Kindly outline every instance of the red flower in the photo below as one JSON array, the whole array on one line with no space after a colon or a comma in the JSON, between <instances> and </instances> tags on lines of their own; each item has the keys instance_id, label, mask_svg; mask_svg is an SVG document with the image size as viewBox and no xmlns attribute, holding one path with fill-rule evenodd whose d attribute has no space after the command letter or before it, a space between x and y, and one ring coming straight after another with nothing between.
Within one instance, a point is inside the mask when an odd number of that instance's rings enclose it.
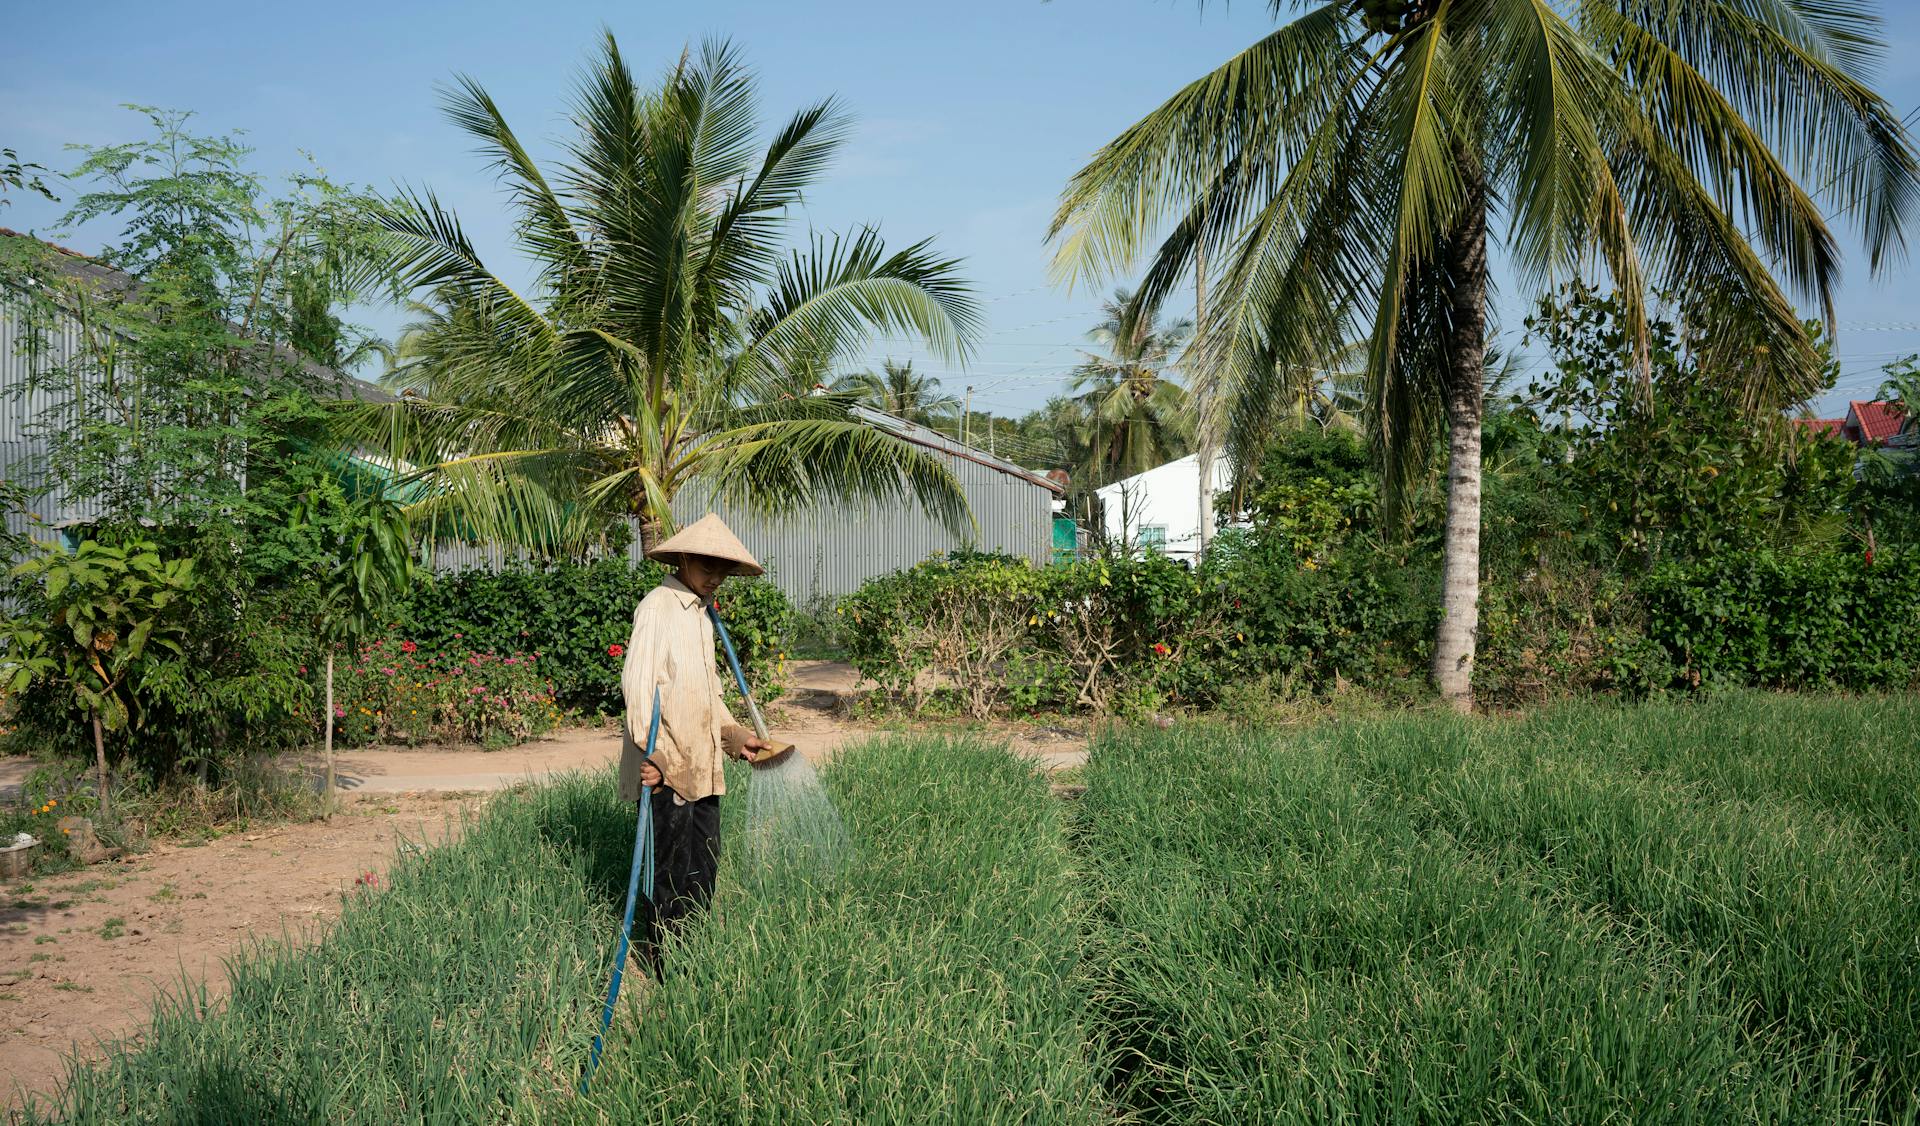
<instances>
[{"instance_id":1,"label":"red flower","mask_svg":"<svg viewBox=\"0 0 1920 1126\"><path fill-rule=\"evenodd\" d=\"M1874 561L1874 551L1870 548L1865 551L1864 560L1866 566L1872 566Z\"/></svg>"},{"instance_id":2,"label":"red flower","mask_svg":"<svg viewBox=\"0 0 1920 1126\"><path fill-rule=\"evenodd\" d=\"M1171 652L1170 647L1163 642L1156 642L1151 648L1158 656L1163 657L1169 656Z\"/></svg>"},{"instance_id":3,"label":"red flower","mask_svg":"<svg viewBox=\"0 0 1920 1126\"><path fill-rule=\"evenodd\" d=\"M608 645L607 651L609 655L615 658L621 658L624 654L624 647L617 643Z\"/></svg>"},{"instance_id":4,"label":"red flower","mask_svg":"<svg viewBox=\"0 0 1920 1126\"><path fill-rule=\"evenodd\" d=\"M417 644L410 640L403 640L400 646L402 653L412 654L417 651Z\"/></svg>"}]
</instances>

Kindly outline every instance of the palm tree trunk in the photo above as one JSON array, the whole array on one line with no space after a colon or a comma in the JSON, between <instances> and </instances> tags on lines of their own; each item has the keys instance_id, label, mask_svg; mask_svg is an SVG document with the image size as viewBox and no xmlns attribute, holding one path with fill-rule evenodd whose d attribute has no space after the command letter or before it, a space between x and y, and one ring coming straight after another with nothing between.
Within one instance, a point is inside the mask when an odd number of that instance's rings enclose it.
<instances>
[{"instance_id":1,"label":"palm tree trunk","mask_svg":"<svg viewBox=\"0 0 1920 1126\"><path fill-rule=\"evenodd\" d=\"M1472 675L1477 638L1481 509L1481 449L1484 406L1483 378L1488 284L1485 179L1477 165L1462 160L1468 190L1462 216L1447 243L1448 268L1450 284L1446 406L1449 429L1448 501L1444 535L1442 583L1442 614L1437 633L1432 670L1437 690L1458 712L1467 713L1473 708Z\"/></svg>"},{"instance_id":2,"label":"palm tree trunk","mask_svg":"<svg viewBox=\"0 0 1920 1126\"><path fill-rule=\"evenodd\" d=\"M658 517L648 514L639 518L639 529L643 558L650 554L655 547L664 539L663 530L663 523Z\"/></svg>"}]
</instances>

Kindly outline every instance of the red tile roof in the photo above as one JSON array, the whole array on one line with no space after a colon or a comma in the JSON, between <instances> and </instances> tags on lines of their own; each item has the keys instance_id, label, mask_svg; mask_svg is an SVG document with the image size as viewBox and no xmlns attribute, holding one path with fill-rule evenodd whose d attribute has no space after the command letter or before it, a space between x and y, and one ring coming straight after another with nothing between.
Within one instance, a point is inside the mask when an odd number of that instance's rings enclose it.
<instances>
[{"instance_id":1,"label":"red tile roof","mask_svg":"<svg viewBox=\"0 0 1920 1126\"><path fill-rule=\"evenodd\" d=\"M1802 427L1818 435L1830 435L1834 437L1841 437L1846 419L1795 418L1790 420L1792 424Z\"/></svg>"},{"instance_id":2,"label":"red tile roof","mask_svg":"<svg viewBox=\"0 0 1920 1126\"><path fill-rule=\"evenodd\" d=\"M1849 438L1860 444L1881 444L1901 433L1906 413L1904 404L1873 401L1851 401L1844 429Z\"/></svg>"}]
</instances>

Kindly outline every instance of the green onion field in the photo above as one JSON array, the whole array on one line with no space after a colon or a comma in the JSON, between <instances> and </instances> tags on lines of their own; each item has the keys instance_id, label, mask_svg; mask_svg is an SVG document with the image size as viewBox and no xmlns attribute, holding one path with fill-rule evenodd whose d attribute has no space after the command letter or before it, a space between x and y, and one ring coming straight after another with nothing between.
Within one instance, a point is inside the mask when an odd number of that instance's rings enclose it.
<instances>
[{"instance_id":1,"label":"green onion field","mask_svg":"<svg viewBox=\"0 0 1920 1126\"><path fill-rule=\"evenodd\" d=\"M607 777L579 778L498 797L457 843L402 858L385 890L361 893L325 940L292 953L266 949L235 967L231 998L164 1006L142 1044L75 1072L60 1101L31 1120L98 1123L831 1122L1565 1122L1911 1123L1920 1118L1920 701L1731 695L1689 704L1559 706L1518 720L1401 716L1271 734L1198 726L1111 734L1097 744L1078 800L1050 798L1045 780L1003 749L950 739L884 739L847 754L824 774L855 848L842 870L724 871L714 908L669 949L663 984L630 977L601 1068L585 1096L576 1088L606 983L634 825Z\"/></svg>"}]
</instances>

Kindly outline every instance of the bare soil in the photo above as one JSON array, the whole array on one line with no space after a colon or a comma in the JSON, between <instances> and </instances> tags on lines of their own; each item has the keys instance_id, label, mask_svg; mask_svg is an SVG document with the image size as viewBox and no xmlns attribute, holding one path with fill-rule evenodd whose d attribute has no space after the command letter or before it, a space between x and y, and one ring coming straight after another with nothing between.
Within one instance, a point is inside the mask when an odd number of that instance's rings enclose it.
<instances>
[{"instance_id":1,"label":"bare soil","mask_svg":"<svg viewBox=\"0 0 1920 1126\"><path fill-rule=\"evenodd\" d=\"M448 839L491 792L553 773L598 769L618 759L618 727L572 730L513 749L489 752L475 748L355 750L335 756L342 809L330 820L258 829L196 845L162 844L143 854L62 875L0 885L0 1108L56 1090L69 1053L96 1059L111 1041L139 1037L156 994L203 982L215 997L225 989L225 962L258 940L312 941L338 914L345 895L368 873L382 882L400 839L434 844ZM790 741L817 763L887 729L848 718L857 685L850 667L825 661L796 664L787 695L766 710L775 736ZM1085 759L1086 735L1068 728L996 725L917 725L918 729L950 727L1003 739L1050 770L1078 764ZM17 787L31 763L0 759L0 795ZM317 780L323 765L318 754L290 761L291 769Z\"/></svg>"},{"instance_id":2,"label":"bare soil","mask_svg":"<svg viewBox=\"0 0 1920 1126\"><path fill-rule=\"evenodd\" d=\"M384 874L400 839L437 844L457 829L462 813L478 807L479 796L435 794L352 799L331 820L274 827L219 838L197 847L162 844L143 854L79 871L7 885L0 915L0 1105L16 1106L27 1093L48 1093L58 1085L68 1051L91 1059L101 1054L104 1042L138 1034L159 991L178 992L185 981L204 982L215 997L225 986L224 959L241 953L252 940L310 939L338 914L345 895L365 873Z\"/></svg>"}]
</instances>

